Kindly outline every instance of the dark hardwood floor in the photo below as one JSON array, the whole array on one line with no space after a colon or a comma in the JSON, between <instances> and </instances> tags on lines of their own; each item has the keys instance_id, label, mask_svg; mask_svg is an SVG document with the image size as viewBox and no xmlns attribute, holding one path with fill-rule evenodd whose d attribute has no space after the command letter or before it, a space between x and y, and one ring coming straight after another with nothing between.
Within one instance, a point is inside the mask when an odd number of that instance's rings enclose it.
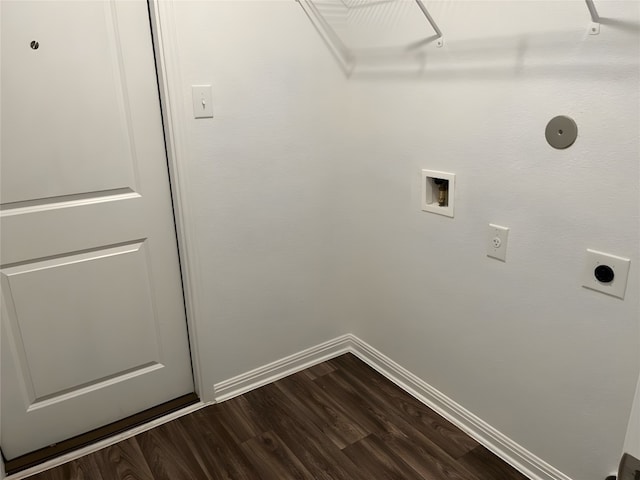
<instances>
[{"instance_id":1,"label":"dark hardwood floor","mask_svg":"<svg viewBox=\"0 0 640 480\"><path fill-rule=\"evenodd\" d=\"M34 476L29 480L335 480L527 480L523 476L458 429L353 356L346 354L226 402L208 407L77 460Z\"/></svg>"}]
</instances>

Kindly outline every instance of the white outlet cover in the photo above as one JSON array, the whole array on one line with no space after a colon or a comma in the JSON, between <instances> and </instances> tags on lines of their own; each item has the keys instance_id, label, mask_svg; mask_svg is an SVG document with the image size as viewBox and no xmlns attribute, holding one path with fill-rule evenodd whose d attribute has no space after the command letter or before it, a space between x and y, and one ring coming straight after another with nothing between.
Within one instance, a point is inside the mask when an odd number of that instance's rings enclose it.
<instances>
[{"instance_id":1,"label":"white outlet cover","mask_svg":"<svg viewBox=\"0 0 640 480\"><path fill-rule=\"evenodd\" d=\"M493 224L489 224L487 240L487 256L506 262L506 255L508 243L509 228Z\"/></svg>"},{"instance_id":2,"label":"white outlet cover","mask_svg":"<svg viewBox=\"0 0 640 480\"><path fill-rule=\"evenodd\" d=\"M624 298L630 265L630 259L617 256L593 250L587 248L585 259L585 265L583 273L583 282L581 286L597 291L622 299ZM597 280L594 273L596 266L605 265L611 267L614 273L614 280L608 283L603 283Z\"/></svg>"}]
</instances>

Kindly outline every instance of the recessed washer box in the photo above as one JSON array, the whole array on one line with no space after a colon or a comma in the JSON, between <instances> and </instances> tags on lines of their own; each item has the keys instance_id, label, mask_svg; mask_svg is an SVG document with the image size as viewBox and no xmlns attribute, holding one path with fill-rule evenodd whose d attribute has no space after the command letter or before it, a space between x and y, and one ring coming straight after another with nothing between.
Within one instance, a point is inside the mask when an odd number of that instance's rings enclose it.
<instances>
[{"instance_id":1,"label":"recessed washer box","mask_svg":"<svg viewBox=\"0 0 640 480\"><path fill-rule=\"evenodd\" d=\"M623 299L625 294L630 263L630 259L617 256L593 250L587 248L585 259L585 265L583 273L583 286L609 295Z\"/></svg>"},{"instance_id":2,"label":"recessed washer box","mask_svg":"<svg viewBox=\"0 0 640 480\"><path fill-rule=\"evenodd\" d=\"M421 177L421 210L451 217L454 216L455 185L455 174L451 173L423 169Z\"/></svg>"}]
</instances>

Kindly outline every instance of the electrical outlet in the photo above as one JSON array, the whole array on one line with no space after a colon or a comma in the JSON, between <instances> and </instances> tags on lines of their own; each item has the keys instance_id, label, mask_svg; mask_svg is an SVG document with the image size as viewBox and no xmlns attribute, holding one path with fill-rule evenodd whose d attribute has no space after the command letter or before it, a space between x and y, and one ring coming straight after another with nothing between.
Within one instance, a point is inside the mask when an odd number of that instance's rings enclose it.
<instances>
[{"instance_id":1,"label":"electrical outlet","mask_svg":"<svg viewBox=\"0 0 640 480\"><path fill-rule=\"evenodd\" d=\"M506 256L508 241L509 228L489 223L487 247L487 256L506 262Z\"/></svg>"},{"instance_id":2,"label":"electrical outlet","mask_svg":"<svg viewBox=\"0 0 640 480\"><path fill-rule=\"evenodd\" d=\"M597 251L588 249L586 253L582 285L587 288L594 290L616 297L623 299L625 294L626 286L630 263L629 259L612 255Z\"/></svg>"}]
</instances>

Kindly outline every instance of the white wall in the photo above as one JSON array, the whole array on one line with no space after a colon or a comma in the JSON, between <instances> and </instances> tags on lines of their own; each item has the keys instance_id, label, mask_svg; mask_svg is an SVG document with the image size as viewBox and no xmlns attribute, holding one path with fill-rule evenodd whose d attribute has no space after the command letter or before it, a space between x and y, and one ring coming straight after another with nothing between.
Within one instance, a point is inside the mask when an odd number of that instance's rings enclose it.
<instances>
[{"instance_id":1,"label":"white wall","mask_svg":"<svg viewBox=\"0 0 640 480\"><path fill-rule=\"evenodd\" d=\"M189 222L195 233L201 304L200 336L204 377L215 383L348 331L355 333L526 448L576 480L601 479L615 470L623 444L638 372L638 243L639 15L637 2L597 2L602 16L611 19L598 37L586 35L589 19L584 2L434 2L433 13L446 33L446 47L430 56L424 74L408 76L385 71L346 79L298 4L293 1L221 2L176 2L174 7L181 83L171 87L190 109L190 84L213 83L215 119L194 121L187 115L180 119L187 138L187 155L180 159L188 184ZM623 302L579 287L585 248L593 248L632 258L627 296ZM457 173L456 217L451 219L419 211L419 172L424 167ZM579 125L579 140L567 151L552 150L544 140L544 125L557 114L571 115ZM484 257L485 228L490 221L511 227L507 264Z\"/></svg>"},{"instance_id":2,"label":"white wall","mask_svg":"<svg viewBox=\"0 0 640 480\"><path fill-rule=\"evenodd\" d=\"M341 126L345 101L340 94L346 83L297 4L286 2L176 2L173 9L175 30L181 85L171 85L173 94L183 97L185 110L179 126L184 132L187 148L179 160L186 180L189 209L186 220L193 232L201 322L198 329L203 376L208 386L352 330L353 322L335 300L337 291L334 272L342 254L333 169L347 159L344 152L345 129ZM194 120L191 116L191 84L213 84L214 119Z\"/></svg>"},{"instance_id":3,"label":"white wall","mask_svg":"<svg viewBox=\"0 0 640 480\"><path fill-rule=\"evenodd\" d=\"M630 417L623 450L637 458L640 458L640 377L639 377Z\"/></svg>"},{"instance_id":4,"label":"white wall","mask_svg":"<svg viewBox=\"0 0 640 480\"><path fill-rule=\"evenodd\" d=\"M345 210L355 227L352 240L358 261L351 269L351 284L358 285L361 323L356 334L573 479L601 479L615 471L624 439L638 372L638 211L639 54L637 2L618 3L598 2L602 16L616 19L619 24L603 25L600 36L587 36L588 16L583 2L456 2L432 10L446 35L445 52L434 52L429 69L419 77L380 74L352 80L349 85L350 114L357 119L352 160L344 167L342 182L353 200ZM633 265L624 302L580 287L584 253L588 247L629 257ZM456 215L454 220L419 211L419 172L421 167L457 173ZM560 113L575 118L580 133L576 145L565 151L552 150L543 138L546 122ZM485 257L485 241L488 222L511 227L507 264Z\"/></svg>"}]
</instances>

